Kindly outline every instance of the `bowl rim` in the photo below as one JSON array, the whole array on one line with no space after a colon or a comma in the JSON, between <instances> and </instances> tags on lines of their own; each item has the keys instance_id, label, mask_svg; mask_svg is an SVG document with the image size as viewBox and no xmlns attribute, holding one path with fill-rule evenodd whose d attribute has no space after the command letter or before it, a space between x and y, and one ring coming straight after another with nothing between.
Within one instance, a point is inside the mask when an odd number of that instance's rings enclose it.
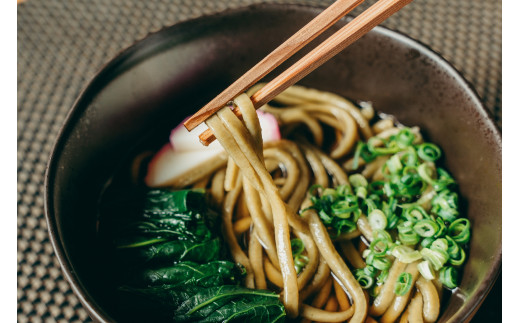
<instances>
[{"instance_id":1,"label":"bowl rim","mask_svg":"<svg viewBox=\"0 0 520 323\"><path fill-rule=\"evenodd\" d=\"M72 289L93 320L100 322L109 322L113 320L97 303L82 285L81 281L73 269L59 233L58 225L55 216L53 198L51 193L55 175L57 171L57 161L66 140L67 134L73 128L75 120L88 105L82 104L102 81L102 79L127 58L134 53L143 49L152 38L160 36L167 31L173 33L183 29L192 24L208 18L216 18L239 14L249 10L262 10L276 8L322 11L326 6L306 4L284 3L258 3L250 5L227 9L180 21L171 25L166 25L155 31L150 32L118 52L98 69L80 91L61 125L53 145L46 167L44 179L44 212L50 240L64 276ZM388 38L395 40L415 49L433 61L444 71L454 77L456 83L460 84L468 95L475 106L477 112L482 115L486 125L491 131L494 138L499 145L500 159L501 161L502 141L502 136L489 111L485 107L480 97L474 87L453 64L446 60L440 53L421 41L413 38L402 32L391 28L379 25L374 28L370 33L378 33ZM468 311L462 313L458 312L447 321L452 322L470 321L494 285L501 272L502 260L502 239L500 238L500 250L491 268L484 277L484 282L490 282L475 291L475 296L470 301ZM341 21L352 19L352 15L346 15Z\"/></svg>"}]
</instances>

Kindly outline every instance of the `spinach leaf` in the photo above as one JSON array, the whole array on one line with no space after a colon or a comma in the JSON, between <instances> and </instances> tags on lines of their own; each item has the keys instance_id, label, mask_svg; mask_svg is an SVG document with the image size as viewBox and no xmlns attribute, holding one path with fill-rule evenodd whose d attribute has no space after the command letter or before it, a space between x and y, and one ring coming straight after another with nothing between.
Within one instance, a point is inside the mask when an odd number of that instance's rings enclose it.
<instances>
[{"instance_id":1,"label":"spinach leaf","mask_svg":"<svg viewBox=\"0 0 520 323\"><path fill-rule=\"evenodd\" d=\"M202 241L210 239L214 235L211 229L203 219L186 220L175 215L175 217L159 219L149 219L141 221L136 221L129 224L121 230L115 242L116 246L119 248L126 246L145 243L145 241L153 240L153 238L160 239L164 241L171 240L181 240Z\"/></svg>"},{"instance_id":2,"label":"spinach leaf","mask_svg":"<svg viewBox=\"0 0 520 323\"><path fill-rule=\"evenodd\" d=\"M229 322L247 319L252 322L282 322L285 318L285 309L276 293L268 291L250 289L238 286L244 274L242 267L224 259L228 258L221 249L223 240L218 234L217 215L206 206L204 191L186 190L173 192L166 190L151 190L146 195L142 214L122 229L116 239L116 248L122 270L120 278L126 285L119 288L119 302L125 317L131 321L149 321L151 315L153 321L186 322Z\"/></svg>"},{"instance_id":3,"label":"spinach leaf","mask_svg":"<svg viewBox=\"0 0 520 323\"><path fill-rule=\"evenodd\" d=\"M132 285L143 286L155 286L168 285L168 287L195 286L207 287L216 286L227 284L239 284L244 273L242 268L231 262L227 261L213 261L206 264L198 264L194 262L186 261L171 266L153 269L146 269L136 275L131 281Z\"/></svg>"},{"instance_id":4,"label":"spinach leaf","mask_svg":"<svg viewBox=\"0 0 520 323\"><path fill-rule=\"evenodd\" d=\"M244 287L224 285L200 290L182 303L175 311L174 322L196 321L197 322L229 322L247 319L249 322L283 322L286 314L283 306L276 293L270 291L249 289Z\"/></svg>"},{"instance_id":5,"label":"spinach leaf","mask_svg":"<svg viewBox=\"0 0 520 323\"><path fill-rule=\"evenodd\" d=\"M162 287L140 288L122 287L119 291L127 294L125 300L127 308L132 307L133 312L138 308L142 311L146 310L162 319L168 319L174 322L205 322L209 323L226 322L234 322L246 320L250 322L284 322L286 314L284 307L276 293L270 291L249 289L242 286L224 285L210 288L190 286L180 288Z\"/></svg>"},{"instance_id":6,"label":"spinach leaf","mask_svg":"<svg viewBox=\"0 0 520 323\"><path fill-rule=\"evenodd\" d=\"M144 216L147 218L158 218L169 217L178 214L185 214L189 219L191 218L190 213L198 213L206 211L206 202L204 190L187 190L173 191L156 189L148 192L146 196L144 207Z\"/></svg>"},{"instance_id":7,"label":"spinach leaf","mask_svg":"<svg viewBox=\"0 0 520 323\"><path fill-rule=\"evenodd\" d=\"M200 263L205 263L211 261L220 259L221 255L221 239L217 237L212 239L200 242L196 242L185 240L166 241L154 238L144 241L141 244L122 246L118 249L121 262L130 263L138 263L171 264L183 261L192 261Z\"/></svg>"}]
</instances>

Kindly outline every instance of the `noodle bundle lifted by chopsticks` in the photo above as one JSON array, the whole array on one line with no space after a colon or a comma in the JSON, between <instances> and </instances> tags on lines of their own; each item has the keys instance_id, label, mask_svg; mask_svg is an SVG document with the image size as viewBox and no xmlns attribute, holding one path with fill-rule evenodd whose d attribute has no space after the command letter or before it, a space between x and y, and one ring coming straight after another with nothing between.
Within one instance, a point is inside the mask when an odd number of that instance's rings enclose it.
<instances>
[{"instance_id":1,"label":"noodle bundle lifted by chopsticks","mask_svg":"<svg viewBox=\"0 0 520 323\"><path fill-rule=\"evenodd\" d=\"M246 269L244 287L271 290L278 292L289 318L301 317L305 321L332 322L396 322L435 322L439 316L442 285L451 289L457 286L457 270L464 262L466 245L469 239L469 221L459 217L455 184L449 173L436 165L441 152L436 145L424 143L418 128L407 128L387 118L378 118L370 104L361 102L361 108L338 95L294 85L259 110L274 115L281 129L283 139L263 143L259 120L249 96L259 89L259 85L234 99L232 108L239 108L244 120L239 120L229 107L223 108L205 121L229 156L227 164L217 169L211 169L187 186L205 188L212 202L221 212L224 239L235 261Z\"/></svg>"}]
</instances>

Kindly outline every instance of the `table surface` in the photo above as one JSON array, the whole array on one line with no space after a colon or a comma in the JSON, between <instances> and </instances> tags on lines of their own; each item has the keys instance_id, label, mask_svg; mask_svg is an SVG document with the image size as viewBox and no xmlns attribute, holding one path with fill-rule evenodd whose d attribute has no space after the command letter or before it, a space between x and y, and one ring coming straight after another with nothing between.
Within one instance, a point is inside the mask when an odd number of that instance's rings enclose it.
<instances>
[{"instance_id":1,"label":"table surface","mask_svg":"<svg viewBox=\"0 0 520 323\"><path fill-rule=\"evenodd\" d=\"M311 4L323 7L334 1L328 0L316 1L310 0L276 1L242 0L24 0L17 7L18 41L17 81L18 179L17 187L18 223L18 277L18 322L83 322L91 320L64 278L51 246L44 217L43 186L45 168L54 141L68 111L79 93L100 67L123 49L152 32L174 23L207 14L260 2L293 3ZM475 88L500 130L502 105L501 38L501 0L417 0L386 21L382 25L405 33L431 47L454 65ZM501 277L497 283L472 322L490 322L501 321ZM376 1L368 0L352 13L356 15Z\"/></svg>"}]
</instances>

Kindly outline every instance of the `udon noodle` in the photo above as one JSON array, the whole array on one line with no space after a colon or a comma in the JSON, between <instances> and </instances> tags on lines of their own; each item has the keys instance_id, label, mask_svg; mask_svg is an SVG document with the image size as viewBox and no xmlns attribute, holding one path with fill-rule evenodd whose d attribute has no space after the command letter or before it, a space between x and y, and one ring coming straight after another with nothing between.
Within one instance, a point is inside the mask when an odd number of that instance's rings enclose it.
<instances>
[{"instance_id":1,"label":"udon noodle","mask_svg":"<svg viewBox=\"0 0 520 323\"><path fill-rule=\"evenodd\" d=\"M366 214L360 214L356 221L356 228L346 233L332 234L315 209L309 191L313 187L329 188L341 186L353 190L348 175L359 172L370 182L384 179L389 156L380 156L369 162L355 156L356 142L363 141L382 142L399 133L401 126L386 118L374 121L377 117L370 104L362 104L361 108L338 95L294 85L260 109L275 116L282 130L283 140L263 143L257 115L249 96L257 90L258 86L234 99L234 106L242 112L243 120L238 119L230 108L223 108L205 122L229 155L227 163L215 171L211 170L186 186L206 188L214 205L221 210L224 237L234 260L245 268L247 273L244 284L247 288L271 289L279 293L289 317L300 317L305 321L334 322L435 322L440 312L441 285L438 279L425 279L419 272L418 266L421 260L403 262L391 255L392 262L385 280L367 292L353 272L366 267L366 251L377 236ZM431 207L432 189L428 187L422 190L418 203L428 212ZM413 286L398 296L395 291L404 272ZM411 129L415 145L423 141L418 127ZM300 257L293 257L297 242L301 243Z\"/></svg>"}]
</instances>

